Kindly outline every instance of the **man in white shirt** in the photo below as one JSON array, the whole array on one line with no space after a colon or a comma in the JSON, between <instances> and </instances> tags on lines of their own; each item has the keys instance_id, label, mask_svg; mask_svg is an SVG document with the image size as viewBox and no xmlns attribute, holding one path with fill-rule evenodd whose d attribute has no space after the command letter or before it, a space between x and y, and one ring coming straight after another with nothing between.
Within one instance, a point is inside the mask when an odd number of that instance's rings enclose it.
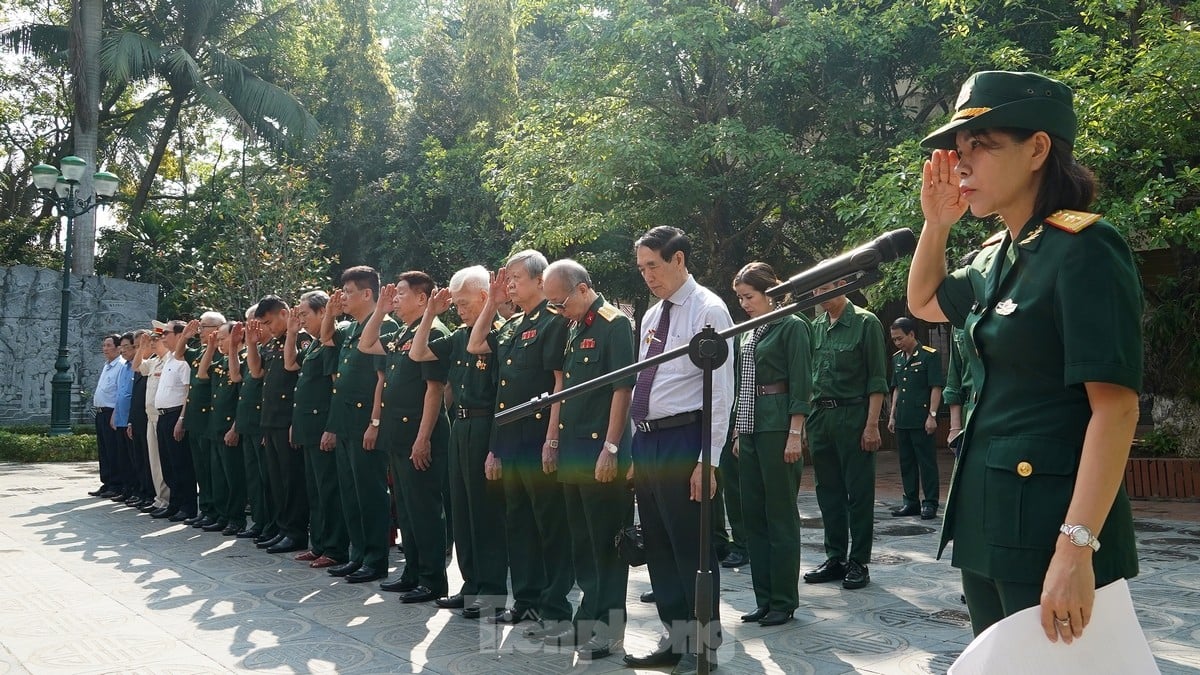
<instances>
[{"instance_id":1,"label":"man in white shirt","mask_svg":"<svg viewBox=\"0 0 1200 675\"><path fill-rule=\"evenodd\" d=\"M158 414L157 431L159 452L164 477L170 492L168 505L150 514L155 518L168 518L173 522L180 522L197 514L197 488L195 472L189 448L183 441L183 411L187 398L190 375L190 367L187 362L175 356L175 348L180 340L185 325L180 321L171 321L162 337L166 351L155 397L155 405Z\"/></svg>"},{"instance_id":2,"label":"man in white shirt","mask_svg":"<svg viewBox=\"0 0 1200 675\"><path fill-rule=\"evenodd\" d=\"M158 409L156 405L156 396L162 372L166 350L163 338L168 325L157 321L152 321L152 330L148 340L143 341L139 346L139 358L134 357L138 371L147 378L146 384L145 410L148 420L146 439L151 480L155 495L152 506L142 508L145 513L151 513L169 505L169 489L164 478L157 434Z\"/></svg>"},{"instance_id":3,"label":"man in white shirt","mask_svg":"<svg viewBox=\"0 0 1200 675\"><path fill-rule=\"evenodd\" d=\"M674 674L696 673L700 645L696 645L696 569L700 554L700 505L702 472L701 427L703 400L703 372L685 356L639 372L630 411L636 429L633 441L634 481L649 573L659 616L668 631L653 653L643 657L625 656L628 667L651 668L675 664ZM687 235L677 228L662 226L652 229L634 243L638 269L651 293L663 301L650 308L643 317L638 347L640 361L687 343L708 325L719 331L733 325L726 304L713 292L699 285L687 270L691 249ZM733 358L728 358L713 374L711 462L717 465L726 436L734 390ZM712 546L706 553L713 579L711 616L707 638L710 665L721 637L718 609L719 567ZM717 477L710 475L710 498L715 491Z\"/></svg>"},{"instance_id":4,"label":"man in white shirt","mask_svg":"<svg viewBox=\"0 0 1200 675\"><path fill-rule=\"evenodd\" d=\"M126 477L120 474L120 459L117 454L121 448L117 433L111 426L111 420L117 400L118 376L125 361L119 357L119 350L120 335L106 335L102 340L101 347L106 362L98 379L92 402L95 412L95 425L97 437L101 488L88 494L110 499L123 495L130 486L124 484Z\"/></svg>"}]
</instances>

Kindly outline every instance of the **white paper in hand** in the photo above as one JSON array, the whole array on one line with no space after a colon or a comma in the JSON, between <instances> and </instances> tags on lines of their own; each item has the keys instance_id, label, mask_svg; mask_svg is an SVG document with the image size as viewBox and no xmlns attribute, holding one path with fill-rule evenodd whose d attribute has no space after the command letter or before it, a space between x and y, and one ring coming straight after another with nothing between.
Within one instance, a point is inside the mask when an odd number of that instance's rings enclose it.
<instances>
[{"instance_id":1,"label":"white paper in hand","mask_svg":"<svg viewBox=\"0 0 1200 675\"><path fill-rule=\"evenodd\" d=\"M1041 609L1037 606L1020 611L991 626L974 639L950 668L949 675L995 675L999 673L1053 673L1057 675L1116 673L1131 675L1158 675L1159 671L1136 616L1126 579L1120 579L1096 591L1091 621L1082 636L1069 645L1062 642L1052 643L1046 638L1040 622Z\"/></svg>"}]
</instances>

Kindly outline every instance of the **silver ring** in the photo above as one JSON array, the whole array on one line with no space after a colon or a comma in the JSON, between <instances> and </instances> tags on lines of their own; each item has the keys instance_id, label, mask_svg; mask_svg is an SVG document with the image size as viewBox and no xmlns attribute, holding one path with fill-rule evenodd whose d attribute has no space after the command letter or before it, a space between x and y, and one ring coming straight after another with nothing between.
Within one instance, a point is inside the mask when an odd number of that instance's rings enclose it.
<instances>
[{"instance_id":1,"label":"silver ring","mask_svg":"<svg viewBox=\"0 0 1200 675\"><path fill-rule=\"evenodd\" d=\"M1058 618L1055 614L1055 618L1058 623L1065 626L1070 624L1070 620L1069 616L1066 618Z\"/></svg>"}]
</instances>

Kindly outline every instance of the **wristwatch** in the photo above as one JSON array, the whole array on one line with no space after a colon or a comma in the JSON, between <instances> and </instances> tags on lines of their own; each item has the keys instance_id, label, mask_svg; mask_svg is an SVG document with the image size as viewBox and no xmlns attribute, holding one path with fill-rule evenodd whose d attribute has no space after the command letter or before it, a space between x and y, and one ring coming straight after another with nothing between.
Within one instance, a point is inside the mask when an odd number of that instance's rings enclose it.
<instances>
[{"instance_id":1,"label":"wristwatch","mask_svg":"<svg viewBox=\"0 0 1200 675\"><path fill-rule=\"evenodd\" d=\"M370 421L370 426L373 427L379 427L382 421L378 418L372 418Z\"/></svg>"},{"instance_id":2,"label":"wristwatch","mask_svg":"<svg viewBox=\"0 0 1200 675\"><path fill-rule=\"evenodd\" d=\"M1096 553L1100 548L1100 542L1093 535L1089 528L1083 525L1070 525L1065 523L1060 526L1060 532L1068 537L1069 541L1074 545L1080 547L1088 546Z\"/></svg>"},{"instance_id":3,"label":"wristwatch","mask_svg":"<svg viewBox=\"0 0 1200 675\"><path fill-rule=\"evenodd\" d=\"M930 411L929 412L929 416L932 418L936 419L937 417L937 412L932 410Z\"/></svg>"},{"instance_id":4,"label":"wristwatch","mask_svg":"<svg viewBox=\"0 0 1200 675\"><path fill-rule=\"evenodd\" d=\"M603 445L604 450L608 452L613 455L618 455L618 446L610 442L605 441Z\"/></svg>"}]
</instances>

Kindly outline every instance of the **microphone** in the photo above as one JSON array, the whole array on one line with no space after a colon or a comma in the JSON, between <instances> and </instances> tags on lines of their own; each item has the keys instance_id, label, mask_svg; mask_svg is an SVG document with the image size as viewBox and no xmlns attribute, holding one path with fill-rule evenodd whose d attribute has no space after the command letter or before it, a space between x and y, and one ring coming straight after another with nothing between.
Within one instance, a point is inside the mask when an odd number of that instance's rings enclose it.
<instances>
[{"instance_id":1,"label":"microphone","mask_svg":"<svg viewBox=\"0 0 1200 675\"><path fill-rule=\"evenodd\" d=\"M767 290L766 295L776 297L789 293L807 293L819 287L858 272L871 270L883 263L893 261L911 254L916 248L916 237L910 229L902 228L883 234L874 240L834 258L823 261L814 266Z\"/></svg>"}]
</instances>

